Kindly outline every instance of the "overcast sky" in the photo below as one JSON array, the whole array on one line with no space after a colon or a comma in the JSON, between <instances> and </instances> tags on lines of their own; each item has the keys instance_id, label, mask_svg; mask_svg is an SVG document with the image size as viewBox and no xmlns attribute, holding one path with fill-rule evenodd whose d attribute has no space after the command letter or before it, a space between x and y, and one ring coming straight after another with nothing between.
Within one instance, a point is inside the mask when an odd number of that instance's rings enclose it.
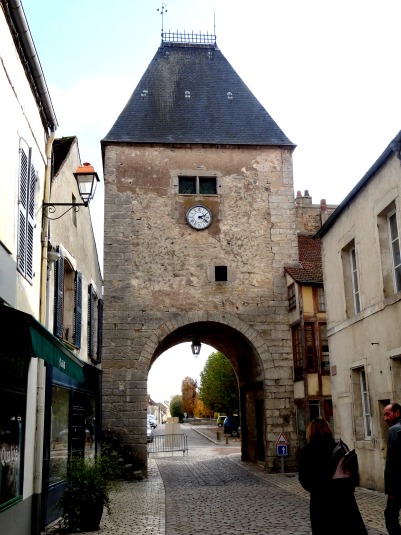
<instances>
[{"instance_id":1,"label":"overcast sky","mask_svg":"<svg viewBox=\"0 0 401 535\"><path fill-rule=\"evenodd\" d=\"M399 45L401 2L397 0L166 0L163 18L164 30L213 32L215 25L218 46L226 58L284 132L297 147L294 152L294 192L308 190L315 203L325 198L328 204L338 204L372 165L401 128ZM156 52L161 40L162 17L158 11L163 2L155 0L22 0L24 8L49 89L60 127L56 136L77 135L82 160L91 162L103 177L100 143L112 126ZM101 186L91 206L99 251L102 256L103 190Z\"/></svg>"}]
</instances>

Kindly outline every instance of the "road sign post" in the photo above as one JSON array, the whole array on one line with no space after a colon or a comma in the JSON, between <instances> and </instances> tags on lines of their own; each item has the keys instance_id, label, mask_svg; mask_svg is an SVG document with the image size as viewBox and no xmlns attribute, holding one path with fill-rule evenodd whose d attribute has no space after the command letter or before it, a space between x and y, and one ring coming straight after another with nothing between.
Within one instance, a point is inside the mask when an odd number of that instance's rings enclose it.
<instances>
[{"instance_id":1,"label":"road sign post","mask_svg":"<svg viewBox=\"0 0 401 535\"><path fill-rule=\"evenodd\" d=\"M283 432L281 432L276 442L277 451L277 455L281 458L281 472L284 473L284 457L288 455L288 441Z\"/></svg>"}]
</instances>

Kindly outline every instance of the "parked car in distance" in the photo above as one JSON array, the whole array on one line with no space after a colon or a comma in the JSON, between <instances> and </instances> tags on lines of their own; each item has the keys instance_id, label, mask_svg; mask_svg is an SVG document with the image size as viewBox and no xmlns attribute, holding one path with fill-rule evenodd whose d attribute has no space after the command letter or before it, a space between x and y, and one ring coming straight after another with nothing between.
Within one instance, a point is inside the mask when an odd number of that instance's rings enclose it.
<instances>
[{"instance_id":1,"label":"parked car in distance","mask_svg":"<svg viewBox=\"0 0 401 535\"><path fill-rule=\"evenodd\" d=\"M153 430L149 422L147 424L147 442L153 442Z\"/></svg>"},{"instance_id":2,"label":"parked car in distance","mask_svg":"<svg viewBox=\"0 0 401 535\"><path fill-rule=\"evenodd\" d=\"M223 426L223 432L224 434L228 434L234 437L235 437L239 436L240 432L240 424L239 417L237 416L227 416L224 421Z\"/></svg>"},{"instance_id":3,"label":"parked car in distance","mask_svg":"<svg viewBox=\"0 0 401 535\"><path fill-rule=\"evenodd\" d=\"M223 427L224 421L226 417L226 415L221 415L219 414L217 418L217 422L216 420L217 425L219 428Z\"/></svg>"},{"instance_id":4,"label":"parked car in distance","mask_svg":"<svg viewBox=\"0 0 401 535\"><path fill-rule=\"evenodd\" d=\"M152 428L156 428L157 427L157 423L156 420L153 415L148 415L147 418L148 422Z\"/></svg>"}]
</instances>

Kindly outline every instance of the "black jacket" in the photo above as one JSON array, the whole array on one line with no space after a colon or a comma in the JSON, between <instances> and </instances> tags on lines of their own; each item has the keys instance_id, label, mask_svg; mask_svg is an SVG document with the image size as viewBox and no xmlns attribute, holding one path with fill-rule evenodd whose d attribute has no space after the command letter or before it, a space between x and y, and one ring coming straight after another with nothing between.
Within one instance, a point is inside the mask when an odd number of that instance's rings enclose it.
<instances>
[{"instance_id":1,"label":"black jacket","mask_svg":"<svg viewBox=\"0 0 401 535\"><path fill-rule=\"evenodd\" d=\"M388 429L387 452L384 476L385 484L385 493L395 497L401 497L401 418L394 422L394 424Z\"/></svg>"}]
</instances>

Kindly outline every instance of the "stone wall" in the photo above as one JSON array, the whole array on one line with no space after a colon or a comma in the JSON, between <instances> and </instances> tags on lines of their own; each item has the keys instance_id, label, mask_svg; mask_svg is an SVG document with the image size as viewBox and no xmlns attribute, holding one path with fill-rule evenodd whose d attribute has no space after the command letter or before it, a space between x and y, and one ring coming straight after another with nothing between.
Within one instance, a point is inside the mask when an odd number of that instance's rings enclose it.
<instances>
[{"instance_id":1,"label":"stone wall","mask_svg":"<svg viewBox=\"0 0 401 535\"><path fill-rule=\"evenodd\" d=\"M146 439L145 432L147 375L150 365L162 352L180 342L192 340L195 336L224 353L237 371L241 395L241 427L243 431L243 454L253 460L264 460L271 469L275 462L275 441L282 430L296 442L293 411L292 354L289 326L287 292L283 266L297 262L296 215L293 190L291 150L269 147L235 147L116 145L109 143L105 148L105 288L104 375L103 425L115 428L134 449L139 462L146 463ZM179 176L217 176L217 195L178 195ZM185 217L187 209L194 204L202 204L212 212L213 222L208 229L200 231L190 228ZM215 282L215 266L227 266L227 282Z\"/></svg>"}]
</instances>

